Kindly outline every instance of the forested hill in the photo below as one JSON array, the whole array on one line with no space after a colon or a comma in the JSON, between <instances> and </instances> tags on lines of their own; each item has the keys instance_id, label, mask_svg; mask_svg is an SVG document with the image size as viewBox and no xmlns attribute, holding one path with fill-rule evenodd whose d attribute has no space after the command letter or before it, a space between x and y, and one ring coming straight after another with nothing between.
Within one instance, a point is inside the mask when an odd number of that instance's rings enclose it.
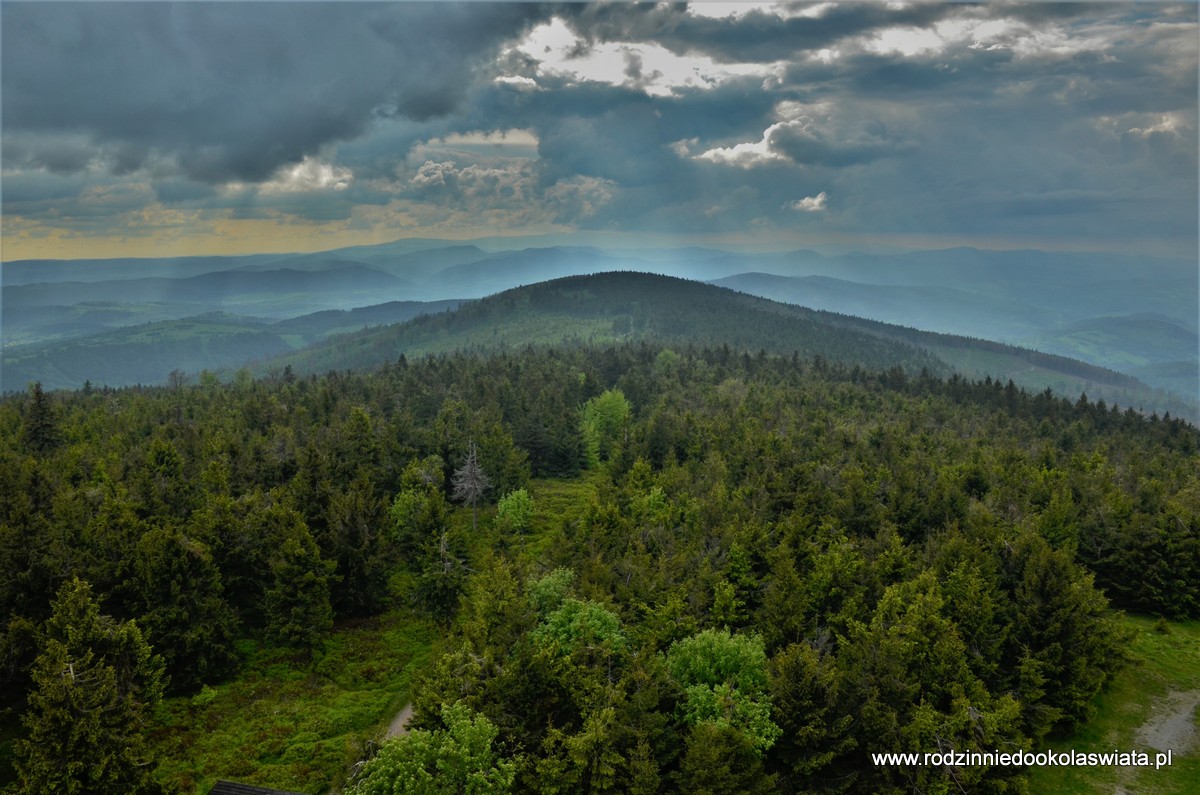
<instances>
[{"instance_id":1,"label":"forested hill","mask_svg":"<svg viewBox=\"0 0 1200 795\"><path fill-rule=\"evenodd\" d=\"M948 374L948 368L936 358L907 343L831 322L816 312L742 294L689 280L637 272L617 272L563 278L512 289L460 306L456 311L419 318L404 324L340 336L325 343L269 362L261 371L290 365L296 373L322 372L332 369L368 369L393 361L402 353L408 356L464 350L514 349L532 345L652 341L681 345L726 346L741 352L798 353L876 370L899 366L917 373L924 367L933 373Z\"/></svg>"},{"instance_id":2,"label":"forested hill","mask_svg":"<svg viewBox=\"0 0 1200 795\"><path fill-rule=\"evenodd\" d=\"M937 376L956 372L973 379L1011 380L1030 391L1050 390L1073 399L1085 392L1090 398L1200 421L1200 411L1187 401L1154 389L1129 376L1072 359L985 340L930 332L777 302L694 281L637 272L612 272L563 278L512 289L459 307L455 312L418 318L400 325L347 334L260 364L255 370L261 374L287 367L300 374L343 369L369 369L405 356L465 350L501 350L533 345L646 341L674 345L721 346L748 352L793 353L877 371L899 366L912 374L924 369Z\"/></svg>"}]
</instances>

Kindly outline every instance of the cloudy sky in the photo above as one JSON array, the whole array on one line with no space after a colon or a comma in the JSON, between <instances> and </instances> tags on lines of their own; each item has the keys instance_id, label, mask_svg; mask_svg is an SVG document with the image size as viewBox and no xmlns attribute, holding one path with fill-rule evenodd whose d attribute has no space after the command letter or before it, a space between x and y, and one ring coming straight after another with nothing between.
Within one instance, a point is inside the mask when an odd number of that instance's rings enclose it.
<instances>
[{"instance_id":1,"label":"cloudy sky","mask_svg":"<svg viewBox=\"0 0 1200 795\"><path fill-rule=\"evenodd\" d=\"M577 234L580 241L862 248L878 246L1100 249L1197 256L1197 139L1198 5L1191 3L697 3L686 5L465 3L6 3L1 8L3 259L315 250L408 237L464 238L500 234Z\"/></svg>"}]
</instances>

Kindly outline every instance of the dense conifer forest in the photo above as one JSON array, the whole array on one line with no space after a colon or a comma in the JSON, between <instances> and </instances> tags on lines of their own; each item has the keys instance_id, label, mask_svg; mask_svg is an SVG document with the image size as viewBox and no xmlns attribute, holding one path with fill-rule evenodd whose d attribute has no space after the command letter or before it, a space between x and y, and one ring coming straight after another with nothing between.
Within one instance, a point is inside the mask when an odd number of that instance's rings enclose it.
<instances>
[{"instance_id":1,"label":"dense conifer forest","mask_svg":"<svg viewBox=\"0 0 1200 795\"><path fill-rule=\"evenodd\" d=\"M454 772L435 776L447 792L473 776L475 791L754 792L1021 791L1021 768L879 768L870 762L871 751L1026 748L1086 722L1091 699L1122 664L1126 640L1111 608L1176 618L1200 618L1200 433L1185 422L1021 391L1012 385L894 369L877 373L813 358L640 345L402 358L376 372L177 382L165 388L44 393L37 385L0 403L0 660L6 722L21 725L9 746L18 792L152 792L159 788L145 739L160 700L238 676L240 638L290 649L317 671L332 626L400 606L435 621L443 638L413 690L415 732L384 745L344 786L359 793L392 792L395 781L423 781L450 758ZM576 479L587 473L599 486L576 520L530 535L530 478ZM81 747L105 765L77 764Z\"/></svg>"}]
</instances>

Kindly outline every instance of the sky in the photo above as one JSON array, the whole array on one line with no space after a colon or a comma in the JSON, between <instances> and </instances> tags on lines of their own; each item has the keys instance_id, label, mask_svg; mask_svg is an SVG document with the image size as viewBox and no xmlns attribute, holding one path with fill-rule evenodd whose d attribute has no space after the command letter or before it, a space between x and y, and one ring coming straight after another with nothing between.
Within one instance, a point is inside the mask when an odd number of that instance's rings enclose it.
<instances>
[{"instance_id":1,"label":"sky","mask_svg":"<svg viewBox=\"0 0 1200 795\"><path fill-rule=\"evenodd\" d=\"M450 238L542 234L613 244L846 249L951 247L1105 250L1197 258L1197 103L1200 38L1197 3L931 3L923 2L626 4L217 2L4 2L0 7L0 259L61 258L311 251L411 237Z\"/></svg>"}]
</instances>

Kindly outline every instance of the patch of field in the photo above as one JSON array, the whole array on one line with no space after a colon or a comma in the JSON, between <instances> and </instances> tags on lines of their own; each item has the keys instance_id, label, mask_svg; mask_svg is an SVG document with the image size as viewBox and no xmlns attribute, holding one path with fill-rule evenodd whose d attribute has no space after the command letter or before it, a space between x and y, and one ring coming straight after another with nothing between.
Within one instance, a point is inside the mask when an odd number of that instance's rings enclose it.
<instances>
[{"instance_id":1,"label":"patch of field","mask_svg":"<svg viewBox=\"0 0 1200 795\"><path fill-rule=\"evenodd\" d=\"M536 561L540 559L566 524L574 522L581 518L607 476L601 470L583 471L579 478L570 480L550 478L532 480L527 488L534 503L534 512L530 531L525 541L525 553Z\"/></svg>"},{"instance_id":2,"label":"patch of field","mask_svg":"<svg viewBox=\"0 0 1200 795\"><path fill-rule=\"evenodd\" d=\"M249 644L242 650L249 657L237 679L204 690L196 696L170 699L160 714L161 725L152 738L153 750L160 761L158 777L171 792L205 794L218 779L309 793L325 793L341 785L350 766L360 758L368 741L377 740L401 706L409 701L411 677L427 658L435 637L434 627L406 613L394 612L378 618L355 622L338 628L312 662L290 652Z\"/></svg>"}]
</instances>

